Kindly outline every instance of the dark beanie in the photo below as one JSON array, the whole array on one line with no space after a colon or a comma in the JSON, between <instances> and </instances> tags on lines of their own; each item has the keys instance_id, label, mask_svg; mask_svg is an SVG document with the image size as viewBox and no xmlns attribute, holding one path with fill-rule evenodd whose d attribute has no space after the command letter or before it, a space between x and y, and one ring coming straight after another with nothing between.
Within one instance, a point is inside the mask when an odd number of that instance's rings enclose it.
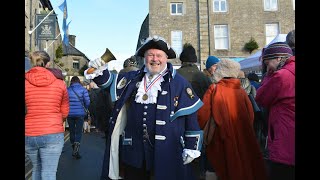
<instances>
[{"instance_id":1,"label":"dark beanie","mask_svg":"<svg viewBox=\"0 0 320 180\"><path fill-rule=\"evenodd\" d=\"M197 62L197 58L196 53L194 47L190 44L186 44L183 49L182 53L180 55L180 60L183 62L192 62L196 63Z\"/></svg>"},{"instance_id":2,"label":"dark beanie","mask_svg":"<svg viewBox=\"0 0 320 180\"><path fill-rule=\"evenodd\" d=\"M290 47L284 42L277 42L272 44L271 44L266 48L264 50L262 54L262 58L263 60L267 60L274 59L280 57L290 57L294 54L293 53Z\"/></svg>"}]
</instances>

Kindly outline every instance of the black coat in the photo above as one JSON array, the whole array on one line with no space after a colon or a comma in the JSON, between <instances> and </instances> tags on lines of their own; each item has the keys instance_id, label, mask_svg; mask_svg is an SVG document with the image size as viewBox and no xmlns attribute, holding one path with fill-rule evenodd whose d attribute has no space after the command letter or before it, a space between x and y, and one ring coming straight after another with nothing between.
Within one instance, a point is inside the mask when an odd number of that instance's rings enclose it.
<instances>
[{"instance_id":1,"label":"black coat","mask_svg":"<svg viewBox=\"0 0 320 180\"><path fill-rule=\"evenodd\" d=\"M184 64L176 71L191 83L193 89L200 99L202 99L204 94L210 85L211 83L210 79L202 72L200 71L196 65L197 64Z\"/></svg>"}]
</instances>

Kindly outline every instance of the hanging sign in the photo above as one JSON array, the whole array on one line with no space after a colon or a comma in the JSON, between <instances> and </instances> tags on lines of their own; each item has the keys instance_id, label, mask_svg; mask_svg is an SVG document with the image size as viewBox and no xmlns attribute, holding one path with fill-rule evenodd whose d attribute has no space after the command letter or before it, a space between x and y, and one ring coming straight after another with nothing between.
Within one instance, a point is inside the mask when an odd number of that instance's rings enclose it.
<instances>
[{"instance_id":1,"label":"hanging sign","mask_svg":"<svg viewBox=\"0 0 320 180\"><path fill-rule=\"evenodd\" d=\"M56 15L51 15L47 16L47 14L36 14L36 27L46 16L46 19L37 27L36 32L36 39L41 40L55 40L56 34Z\"/></svg>"}]
</instances>

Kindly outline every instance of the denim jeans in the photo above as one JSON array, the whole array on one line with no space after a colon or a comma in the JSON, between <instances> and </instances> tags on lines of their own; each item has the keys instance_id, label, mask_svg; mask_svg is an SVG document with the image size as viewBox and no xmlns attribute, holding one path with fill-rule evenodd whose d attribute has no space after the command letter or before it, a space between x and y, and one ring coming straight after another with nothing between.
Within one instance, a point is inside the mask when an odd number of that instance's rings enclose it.
<instances>
[{"instance_id":1,"label":"denim jeans","mask_svg":"<svg viewBox=\"0 0 320 180\"><path fill-rule=\"evenodd\" d=\"M74 142L78 142L80 143L82 135L83 126L84 122L84 117L68 117L67 119L69 127L70 135L70 141L72 145Z\"/></svg>"},{"instance_id":2,"label":"denim jeans","mask_svg":"<svg viewBox=\"0 0 320 180\"><path fill-rule=\"evenodd\" d=\"M31 161L33 166L32 175L32 180L56 180L56 174L58 166L59 160L64 144L64 133L59 133L55 134L51 134L40 136L25 136L25 151L27 155Z\"/></svg>"}]
</instances>

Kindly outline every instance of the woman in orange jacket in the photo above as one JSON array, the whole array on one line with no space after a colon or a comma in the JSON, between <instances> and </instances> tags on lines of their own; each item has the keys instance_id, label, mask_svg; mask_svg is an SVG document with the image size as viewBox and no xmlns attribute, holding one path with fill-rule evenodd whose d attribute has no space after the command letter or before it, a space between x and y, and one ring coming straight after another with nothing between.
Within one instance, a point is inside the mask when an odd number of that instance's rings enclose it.
<instances>
[{"instance_id":1,"label":"woman in orange jacket","mask_svg":"<svg viewBox=\"0 0 320 180\"><path fill-rule=\"evenodd\" d=\"M56 74L57 71L53 72L49 69L50 59L49 55L44 51L36 51L30 54L31 62L33 66L29 71L25 73L25 103L26 107L25 124L25 152L31 161L33 166L32 179L38 179L55 180L59 160L64 143L64 132L63 121L67 116L69 112L69 99L66 85L63 80L60 79L63 74Z\"/></svg>"}]
</instances>

